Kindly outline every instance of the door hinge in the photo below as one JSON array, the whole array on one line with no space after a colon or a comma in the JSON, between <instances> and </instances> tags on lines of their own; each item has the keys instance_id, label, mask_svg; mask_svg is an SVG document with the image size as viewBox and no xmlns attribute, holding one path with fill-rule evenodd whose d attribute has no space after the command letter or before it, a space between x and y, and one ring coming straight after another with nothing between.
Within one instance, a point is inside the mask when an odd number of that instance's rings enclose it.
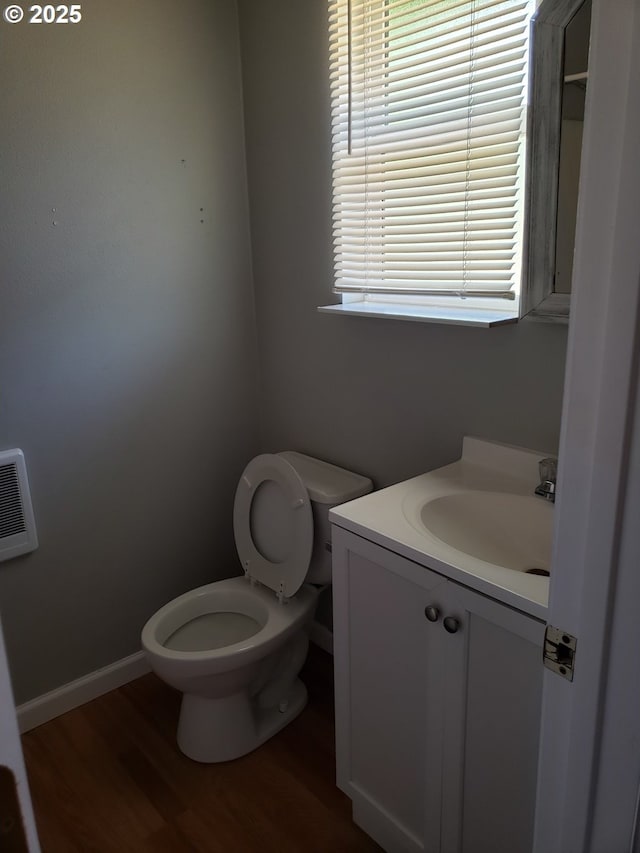
<instances>
[{"instance_id":1,"label":"door hinge","mask_svg":"<svg viewBox=\"0 0 640 853\"><path fill-rule=\"evenodd\" d=\"M574 636L548 624L545 634L543 662L546 667L570 681L573 681L577 640Z\"/></svg>"}]
</instances>

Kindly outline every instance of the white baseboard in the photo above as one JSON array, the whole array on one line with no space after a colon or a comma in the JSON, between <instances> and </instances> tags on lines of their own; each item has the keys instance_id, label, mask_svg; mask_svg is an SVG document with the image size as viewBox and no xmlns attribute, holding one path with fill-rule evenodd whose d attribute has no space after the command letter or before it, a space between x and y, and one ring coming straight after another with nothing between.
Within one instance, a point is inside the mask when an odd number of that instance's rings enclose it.
<instances>
[{"instance_id":1,"label":"white baseboard","mask_svg":"<svg viewBox=\"0 0 640 853\"><path fill-rule=\"evenodd\" d=\"M20 732L24 733L127 683L151 671L143 652L139 652L115 662L17 707L17 715ZM310 634L311 641L333 656L333 634L327 627L317 622L313 622Z\"/></svg>"},{"instance_id":2,"label":"white baseboard","mask_svg":"<svg viewBox=\"0 0 640 853\"><path fill-rule=\"evenodd\" d=\"M150 668L143 652L141 651L91 673L17 707L17 715L20 732L24 733L64 713L80 706L149 672Z\"/></svg>"},{"instance_id":3,"label":"white baseboard","mask_svg":"<svg viewBox=\"0 0 640 853\"><path fill-rule=\"evenodd\" d=\"M315 620L311 625L310 640L322 649L331 655L333 655L333 635L330 629Z\"/></svg>"}]
</instances>

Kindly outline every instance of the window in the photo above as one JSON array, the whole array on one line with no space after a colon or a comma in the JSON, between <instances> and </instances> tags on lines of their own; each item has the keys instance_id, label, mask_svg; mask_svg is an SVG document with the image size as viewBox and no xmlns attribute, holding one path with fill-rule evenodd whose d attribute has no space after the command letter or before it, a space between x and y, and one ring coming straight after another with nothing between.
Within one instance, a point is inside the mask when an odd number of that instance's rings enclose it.
<instances>
[{"instance_id":1,"label":"window","mask_svg":"<svg viewBox=\"0 0 640 853\"><path fill-rule=\"evenodd\" d=\"M354 310L387 313L391 306L405 305L407 313L444 309L453 316L477 309L516 319L522 252L529 23L536 0L329 0L332 102L335 289Z\"/></svg>"}]
</instances>

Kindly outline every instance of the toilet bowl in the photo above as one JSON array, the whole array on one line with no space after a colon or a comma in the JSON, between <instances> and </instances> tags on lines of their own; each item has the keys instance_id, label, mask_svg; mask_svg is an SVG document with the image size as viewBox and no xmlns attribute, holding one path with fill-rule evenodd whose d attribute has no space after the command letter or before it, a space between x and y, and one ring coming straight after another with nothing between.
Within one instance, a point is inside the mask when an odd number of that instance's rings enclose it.
<instances>
[{"instance_id":1,"label":"toilet bowl","mask_svg":"<svg viewBox=\"0 0 640 853\"><path fill-rule=\"evenodd\" d=\"M300 713L306 704L307 690L297 676L304 663L308 647L308 634L321 589L331 581L328 509L372 490L370 479L298 453L289 451L278 454L264 454L252 460L241 476L234 503L234 536L245 576L216 581L183 594L156 611L142 630L142 647L155 674L183 693L177 736L179 749L192 759L206 763L232 760L258 747Z\"/></svg>"}]
</instances>

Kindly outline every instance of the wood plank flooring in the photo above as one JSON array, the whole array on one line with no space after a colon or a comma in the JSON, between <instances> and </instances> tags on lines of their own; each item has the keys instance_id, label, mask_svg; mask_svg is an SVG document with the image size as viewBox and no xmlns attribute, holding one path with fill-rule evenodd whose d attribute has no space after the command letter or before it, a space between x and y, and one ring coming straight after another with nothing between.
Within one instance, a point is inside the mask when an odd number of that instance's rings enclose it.
<instances>
[{"instance_id":1,"label":"wood plank flooring","mask_svg":"<svg viewBox=\"0 0 640 853\"><path fill-rule=\"evenodd\" d=\"M312 645L302 676L309 692L309 705L296 720L256 751L236 761L215 765L200 765L178 752L175 735L180 695L150 674L64 715L24 735L22 741L43 853L225 853L373 853L381 849L352 823L350 801L335 787L332 675L332 658Z\"/></svg>"}]
</instances>

